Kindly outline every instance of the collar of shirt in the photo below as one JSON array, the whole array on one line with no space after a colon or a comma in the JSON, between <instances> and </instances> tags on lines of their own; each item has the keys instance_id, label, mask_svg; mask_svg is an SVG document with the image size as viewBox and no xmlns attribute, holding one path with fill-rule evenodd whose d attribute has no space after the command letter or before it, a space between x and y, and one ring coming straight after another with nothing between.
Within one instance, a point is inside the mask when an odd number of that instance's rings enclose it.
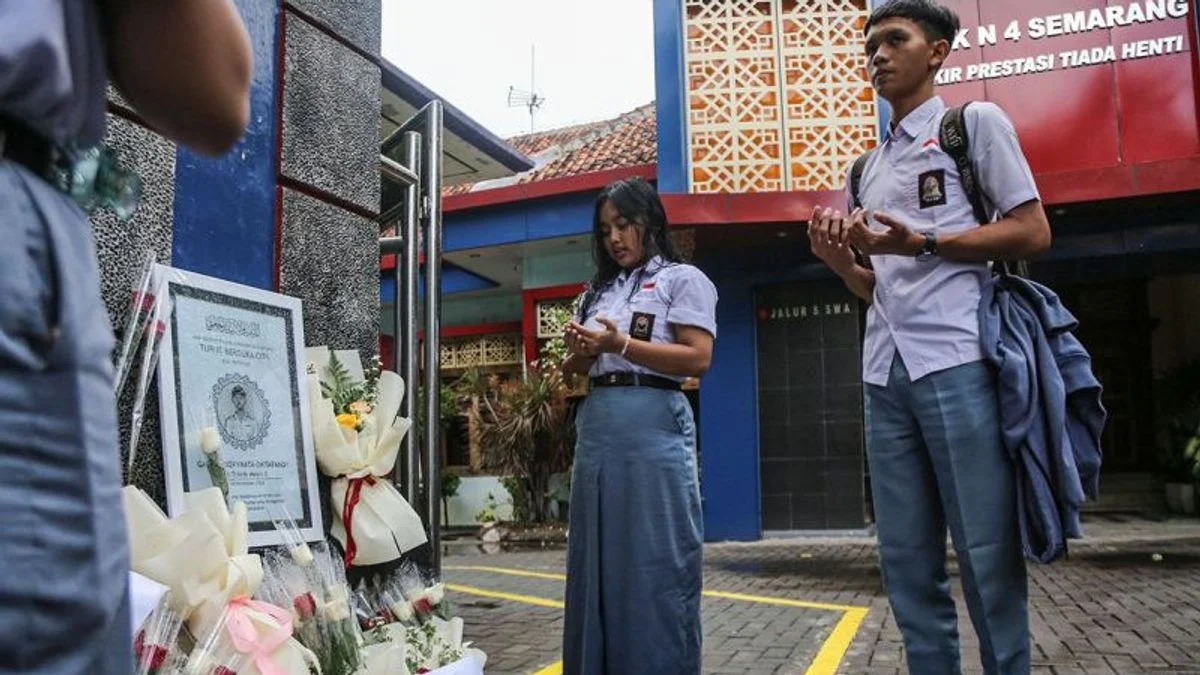
<instances>
[{"instance_id":1,"label":"collar of shirt","mask_svg":"<svg viewBox=\"0 0 1200 675\"><path fill-rule=\"evenodd\" d=\"M926 125L936 116L945 110L944 100L939 96L934 96L916 108L901 120L898 125L889 125L888 142L896 136L897 131L910 140L916 139Z\"/></svg>"},{"instance_id":2,"label":"collar of shirt","mask_svg":"<svg viewBox=\"0 0 1200 675\"><path fill-rule=\"evenodd\" d=\"M631 276L638 272L639 268L644 270L643 278L650 276L656 273L665 266L665 262L661 257L656 255L648 261L642 267L631 270L623 270L617 277L618 282L622 284L626 283Z\"/></svg>"}]
</instances>

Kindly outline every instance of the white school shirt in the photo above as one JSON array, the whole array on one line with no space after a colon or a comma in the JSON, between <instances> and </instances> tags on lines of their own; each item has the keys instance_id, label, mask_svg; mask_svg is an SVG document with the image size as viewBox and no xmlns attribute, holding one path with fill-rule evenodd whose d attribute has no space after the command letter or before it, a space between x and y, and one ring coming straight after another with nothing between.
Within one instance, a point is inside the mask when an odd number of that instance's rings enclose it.
<instances>
[{"instance_id":1,"label":"white school shirt","mask_svg":"<svg viewBox=\"0 0 1200 675\"><path fill-rule=\"evenodd\" d=\"M619 330L635 339L647 339L653 343L668 344L674 342L670 326L694 326L705 330L715 338L717 333L715 311L718 296L715 286L702 271L692 265L666 262L656 255L640 270L624 271L609 285L601 290L582 324L590 330L603 330L604 326L595 317L603 316L614 322ZM588 375L595 377L616 372L630 372L656 375L680 382L687 378L664 374L626 360L619 354L600 354Z\"/></svg>"},{"instance_id":2,"label":"white school shirt","mask_svg":"<svg viewBox=\"0 0 1200 675\"><path fill-rule=\"evenodd\" d=\"M983 359L978 332L978 310L982 284L991 275L990 264L953 262L937 257L921 261L912 256L870 256L876 279L872 304L868 310L863 353L863 382L886 387L894 355L899 352L913 382L929 374ZM940 97L933 97L906 116L866 162L859 190L860 202L868 212L883 211L919 233L952 234L980 227L962 187L955 161L939 147L939 131L946 108ZM983 101L970 104L964 115L974 169L989 214L1006 214L1021 205L1040 197L1012 123L998 106ZM874 230L881 231L886 228L869 219ZM851 202L847 177L847 202Z\"/></svg>"}]
</instances>

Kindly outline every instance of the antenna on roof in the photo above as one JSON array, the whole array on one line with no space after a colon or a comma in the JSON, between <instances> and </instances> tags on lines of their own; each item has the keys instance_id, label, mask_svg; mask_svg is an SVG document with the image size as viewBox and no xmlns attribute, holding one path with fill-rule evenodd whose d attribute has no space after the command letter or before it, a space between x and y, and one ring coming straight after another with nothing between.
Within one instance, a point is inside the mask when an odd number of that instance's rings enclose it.
<instances>
[{"instance_id":1,"label":"antenna on roof","mask_svg":"<svg viewBox=\"0 0 1200 675\"><path fill-rule=\"evenodd\" d=\"M530 133L534 133L535 125L535 111L545 103L545 98L536 92L535 77L535 45L531 44L530 87L528 91L510 86L508 94L508 107L523 107L528 110L530 117Z\"/></svg>"}]
</instances>

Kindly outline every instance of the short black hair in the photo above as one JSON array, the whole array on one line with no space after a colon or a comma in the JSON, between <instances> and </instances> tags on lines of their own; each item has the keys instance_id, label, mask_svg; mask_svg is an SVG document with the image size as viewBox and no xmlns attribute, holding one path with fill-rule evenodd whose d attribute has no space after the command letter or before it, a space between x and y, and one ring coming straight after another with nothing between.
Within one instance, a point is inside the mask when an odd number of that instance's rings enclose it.
<instances>
[{"instance_id":1,"label":"short black hair","mask_svg":"<svg viewBox=\"0 0 1200 675\"><path fill-rule=\"evenodd\" d=\"M896 18L908 19L919 25L931 43L943 39L953 44L961 25L959 17L950 9L931 0L892 0L876 7L870 15L864 28L865 36L873 26L887 19Z\"/></svg>"}]
</instances>

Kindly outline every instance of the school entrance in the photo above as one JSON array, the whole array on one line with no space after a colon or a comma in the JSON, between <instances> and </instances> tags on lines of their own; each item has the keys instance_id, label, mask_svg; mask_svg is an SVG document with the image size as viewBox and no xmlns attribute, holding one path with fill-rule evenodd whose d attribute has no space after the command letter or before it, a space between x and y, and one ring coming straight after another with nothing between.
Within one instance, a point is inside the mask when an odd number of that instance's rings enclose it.
<instances>
[{"instance_id":1,"label":"school entrance","mask_svg":"<svg viewBox=\"0 0 1200 675\"><path fill-rule=\"evenodd\" d=\"M863 402L861 378L861 314L859 301L838 281L805 281L759 287L755 295L757 359L757 380L762 528L767 533L825 530L861 530L867 523L865 476Z\"/></svg>"}]
</instances>

